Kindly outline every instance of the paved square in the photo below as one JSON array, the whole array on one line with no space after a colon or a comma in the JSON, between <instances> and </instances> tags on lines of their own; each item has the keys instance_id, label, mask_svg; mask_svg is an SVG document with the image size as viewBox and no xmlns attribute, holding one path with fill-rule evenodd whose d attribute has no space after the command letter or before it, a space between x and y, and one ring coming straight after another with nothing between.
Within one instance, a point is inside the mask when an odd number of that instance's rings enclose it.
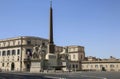
<instances>
[{"instance_id":1,"label":"paved square","mask_svg":"<svg viewBox=\"0 0 120 79\"><path fill-rule=\"evenodd\" d=\"M50 72L52 73L0 73L0 79L120 79L120 72L73 72L67 73L69 72L65 73L67 72L61 73L54 73Z\"/></svg>"}]
</instances>

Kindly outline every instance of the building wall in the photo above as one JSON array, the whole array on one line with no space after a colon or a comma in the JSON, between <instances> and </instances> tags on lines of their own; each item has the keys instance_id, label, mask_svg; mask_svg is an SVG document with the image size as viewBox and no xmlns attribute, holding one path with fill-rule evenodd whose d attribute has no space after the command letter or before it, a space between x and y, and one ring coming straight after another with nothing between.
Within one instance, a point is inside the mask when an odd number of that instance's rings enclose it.
<instances>
[{"instance_id":1,"label":"building wall","mask_svg":"<svg viewBox=\"0 0 120 79\"><path fill-rule=\"evenodd\" d=\"M74 71L81 70L81 61L84 60L85 56L85 54L84 47L82 46L68 46L69 59L70 61L69 60L70 70Z\"/></svg>"},{"instance_id":2,"label":"building wall","mask_svg":"<svg viewBox=\"0 0 120 79\"><path fill-rule=\"evenodd\" d=\"M72 61L80 61L84 60L85 56L85 54L84 47L82 46L68 46L68 50L71 62Z\"/></svg>"}]
</instances>

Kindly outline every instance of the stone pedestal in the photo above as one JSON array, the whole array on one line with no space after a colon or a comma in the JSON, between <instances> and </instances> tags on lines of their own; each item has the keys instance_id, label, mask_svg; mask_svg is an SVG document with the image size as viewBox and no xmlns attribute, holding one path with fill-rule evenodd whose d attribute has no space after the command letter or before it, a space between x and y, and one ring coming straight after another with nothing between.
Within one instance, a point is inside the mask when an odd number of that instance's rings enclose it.
<instances>
[{"instance_id":1,"label":"stone pedestal","mask_svg":"<svg viewBox=\"0 0 120 79\"><path fill-rule=\"evenodd\" d=\"M41 69L41 65L40 60L33 60L32 59L31 64L30 72L40 72Z\"/></svg>"},{"instance_id":2,"label":"stone pedestal","mask_svg":"<svg viewBox=\"0 0 120 79\"><path fill-rule=\"evenodd\" d=\"M47 68L50 69L55 68L57 65L57 60L56 55L51 53L47 53L46 56L47 63L49 67Z\"/></svg>"}]
</instances>

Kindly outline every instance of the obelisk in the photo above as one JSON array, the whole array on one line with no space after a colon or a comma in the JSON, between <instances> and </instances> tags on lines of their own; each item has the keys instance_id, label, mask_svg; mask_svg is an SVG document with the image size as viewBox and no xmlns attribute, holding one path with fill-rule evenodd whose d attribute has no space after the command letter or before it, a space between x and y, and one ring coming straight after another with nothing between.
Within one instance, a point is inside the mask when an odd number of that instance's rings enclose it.
<instances>
[{"instance_id":1,"label":"obelisk","mask_svg":"<svg viewBox=\"0 0 120 79\"><path fill-rule=\"evenodd\" d=\"M48 54L47 52L46 57L47 62L48 66L47 64L48 68L55 68L53 67L57 66L57 61L55 51L55 47L53 39L53 14L52 5L52 1L50 1L50 20L49 33L49 37L48 50Z\"/></svg>"},{"instance_id":2,"label":"obelisk","mask_svg":"<svg viewBox=\"0 0 120 79\"><path fill-rule=\"evenodd\" d=\"M49 33L49 40L48 51L49 53L53 53L53 55L55 51L55 47L53 39L53 14L52 10L53 12L52 7L52 1L50 1L50 20Z\"/></svg>"}]
</instances>

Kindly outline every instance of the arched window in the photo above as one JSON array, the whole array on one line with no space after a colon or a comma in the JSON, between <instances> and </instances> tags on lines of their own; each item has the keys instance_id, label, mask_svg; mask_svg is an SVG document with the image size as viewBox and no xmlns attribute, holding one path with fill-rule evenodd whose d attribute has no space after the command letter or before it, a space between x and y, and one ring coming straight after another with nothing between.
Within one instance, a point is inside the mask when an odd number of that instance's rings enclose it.
<instances>
[{"instance_id":1,"label":"arched window","mask_svg":"<svg viewBox=\"0 0 120 79\"><path fill-rule=\"evenodd\" d=\"M12 55L16 55L16 51L14 50L12 50Z\"/></svg>"},{"instance_id":2,"label":"arched window","mask_svg":"<svg viewBox=\"0 0 120 79\"><path fill-rule=\"evenodd\" d=\"M6 51L2 51L2 56L6 56Z\"/></svg>"},{"instance_id":3,"label":"arched window","mask_svg":"<svg viewBox=\"0 0 120 79\"><path fill-rule=\"evenodd\" d=\"M10 55L10 50L7 51L7 56Z\"/></svg>"}]
</instances>

